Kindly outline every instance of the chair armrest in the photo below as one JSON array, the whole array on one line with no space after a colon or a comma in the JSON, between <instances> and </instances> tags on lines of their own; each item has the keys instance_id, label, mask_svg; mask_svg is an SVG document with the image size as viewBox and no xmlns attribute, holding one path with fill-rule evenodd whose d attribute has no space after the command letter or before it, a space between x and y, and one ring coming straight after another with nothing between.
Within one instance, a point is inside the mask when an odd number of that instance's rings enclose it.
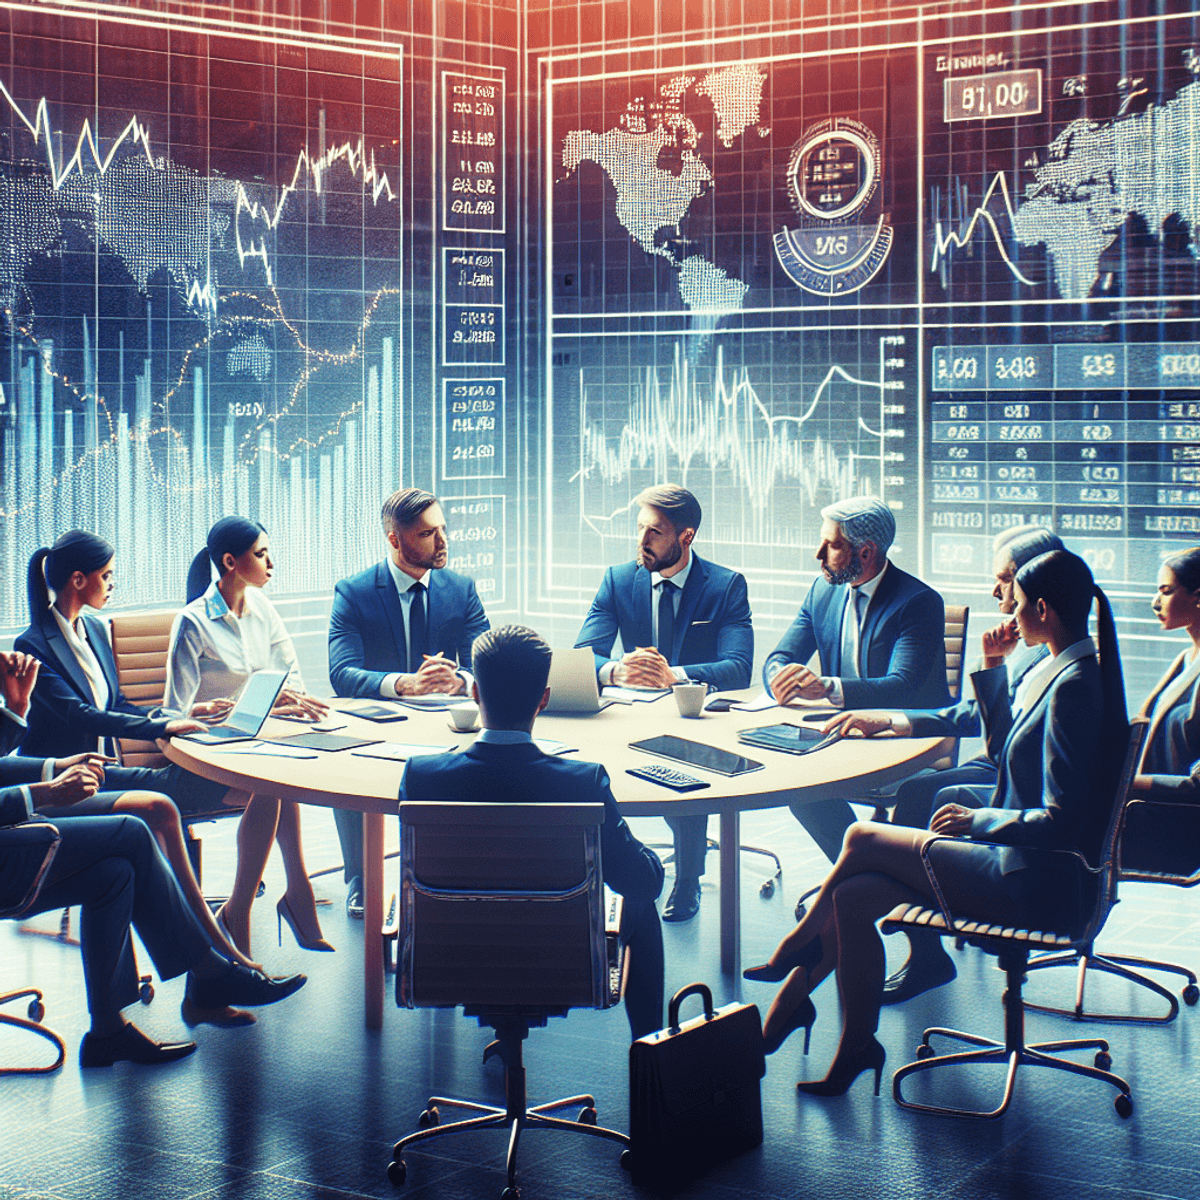
<instances>
[{"instance_id":1,"label":"chair armrest","mask_svg":"<svg viewBox=\"0 0 1200 1200\"><path fill-rule=\"evenodd\" d=\"M34 904L40 892L47 873L61 843L61 836L56 826L44 821L29 821L22 824L0 828L0 853L19 855L25 858L24 869L18 877L23 881L29 879L20 902L0 910L0 918L20 917Z\"/></svg>"},{"instance_id":2,"label":"chair armrest","mask_svg":"<svg viewBox=\"0 0 1200 1200\"><path fill-rule=\"evenodd\" d=\"M1120 869L1120 879L1124 882L1170 883L1182 887L1193 887L1200 883L1200 863L1188 876L1168 871L1148 871L1125 867L1121 860ZM1139 809L1161 813L1167 815L1174 811L1196 815L1200 813L1200 807L1193 803L1145 799L1129 799L1126 804L1122 817L1121 839L1117 844L1123 852L1125 825L1132 810Z\"/></svg>"}]
</instances>

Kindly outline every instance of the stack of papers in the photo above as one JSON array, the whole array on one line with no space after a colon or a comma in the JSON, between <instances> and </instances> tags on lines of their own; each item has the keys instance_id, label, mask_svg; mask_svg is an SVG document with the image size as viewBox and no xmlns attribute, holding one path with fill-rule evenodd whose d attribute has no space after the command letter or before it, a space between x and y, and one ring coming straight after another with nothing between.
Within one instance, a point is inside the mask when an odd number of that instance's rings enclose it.
<instances>
[{"instance_id":1,"label":"stack of papers","mask_svg":"<svg viewBox=\"0 0 1200 1200\"><path fill-rule=\"evenodd\" d=\"M623 704L652 702L670 694L670 689L650 689L622 687L612 685L604 687L600 692L603 699Z\"/></svg>"}]
</instances>

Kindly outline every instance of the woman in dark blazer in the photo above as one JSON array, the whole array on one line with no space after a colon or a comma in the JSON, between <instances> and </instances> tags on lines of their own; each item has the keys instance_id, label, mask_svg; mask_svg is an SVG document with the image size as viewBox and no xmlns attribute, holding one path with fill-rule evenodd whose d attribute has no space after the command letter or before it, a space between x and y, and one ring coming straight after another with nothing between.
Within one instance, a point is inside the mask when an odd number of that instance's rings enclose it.
<instances>
[{"instance_id":1,"label":"woman in dark blazer","mask_svg":"<svg viewBox=\"0 0 1200 1200\"><path fill-rule=\"evenodd\" d=\"M1192 547L1168 558L1161 567L1152 608L1164 631L1186 630L1192 643L1176 657L1143 705L1140 713L1151 721L1133 785L1133 798L1196 807L1192 809L1165 810L1134 805L1128 812L1122 843L1122 865L1129 868L1191 874L1200 862L1200 547Z\"/></svg>"},{"instance_id":2,"label":"woman in dark blazer","mask_svg":"<svg viewBox=\"0 0 1200 1200\"><path fill-rule=\"evenodd\" d=\"M1030 675L1022 712L1013 715L1004 667L980 671L972 677L989 738L1002 740L996 789L989 807L975 808L953 802L954 788L942 793L931 823L932 833L952 837L934 842L929 854L939 883L954 913L1011 925L1070 930L1079 923L1088 901L1084 872L1039 854L1043 850L1076 850L1094 865L1099 858L1127 733L1124 690L1111 608L1082 559L1062 549L1032 559L1016 574L1016 621L1025 644L1048 644L1052 657ZM885 967L884 948L875 923L899 903L928 903L935 899L920 856L931 832L871 822L851 826L838 860L804 919L781 943L768 963L746 972L751 979L788 979L769 1010L763 1034L771 1051L795 1028L810 1026L816 1015L808 994L835 969L845 1020L837 1055L825 1079L797 1085L803 1093L841 1095L862 1070L875 1071L877 1092L886 1052L875 1039ZM1087 631L1092 599L1098 601L1099 659Z\"/></svg>"},{"instance_id":3,"label":"woman in dark blazer","mask_svg":"<svg viewBox=\"0 0 1200 1200\"><path fill-rule=\"evenodd\" d=\"M24 782L38 782L42 761L89 756L104 787L65 807L38 808L45 817L127 813L146 820L177 876L189 904L220 951L246 965L254 965L219 928L205 902L187 856L179 812L204 812L245 805L245 795L171 765L162 769L116 767L101 761L109 738L158 739L205 728L202 718L220 715L220 705L197 705L183 718L141 708L128 700L120 690L115 662L103 622L83 610L103 608L113 590L114 549L106 540L77 529L61 536L52 547L38 550L30 560L27 578L31 625L16 641L15 648L40 662L18 753L33 773Z\"/></svg>"}]
</instances>

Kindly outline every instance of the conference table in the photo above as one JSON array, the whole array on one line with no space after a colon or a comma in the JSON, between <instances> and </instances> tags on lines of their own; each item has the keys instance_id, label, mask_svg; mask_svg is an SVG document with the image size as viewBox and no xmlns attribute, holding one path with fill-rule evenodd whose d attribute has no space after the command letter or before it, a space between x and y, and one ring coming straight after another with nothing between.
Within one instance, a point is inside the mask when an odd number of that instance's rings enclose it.
<instances>
[{"instance_id":1,"label":"conference table","mask_svg":"<svg viewBox=\"0 0 1200 1200\"><path fill-rule=\"evenodd\" d=\"M563 743L562 752L606 765L619 808L626 817L713 814L719 817L720 945L722 971L735 974L740 968L740 813L823 799L861 797L868 789L901 779L947 755L954 742L938 738L850 737L803 756L739 744L738 731L784 722L820 724L829 714L800 708L706 712L697 718L680 717L671 695L649 703L615 704L593 715L544 714L538 718L533 736ZM381 930L383 916L384 818L398 816L398 789L405 762L365 756L369 749L320 752L316 758L295 758L245 752L245 744L208 745L177 738L164 745L168 759L204 777L247 791L274 795L306 804L359 811L364 814L364 991L366 1027L382 1027L385 971ZM334 700L337 718L347 725L337 733L414 746L464 749L476 735L455 731L445 710L403 709L408 719L384 724L353 716L364 701ZM631 742L667 733L743 755L763 764L763 768L729 778L653 757L630 747ZM661 762L711 783L702 791L680 793L626 773L627 768ZM260 732L260 739L284 738L304 730L294 722L271 717ZM749 697L757 692L723 694Z\"/></svg>"}]
</instances>

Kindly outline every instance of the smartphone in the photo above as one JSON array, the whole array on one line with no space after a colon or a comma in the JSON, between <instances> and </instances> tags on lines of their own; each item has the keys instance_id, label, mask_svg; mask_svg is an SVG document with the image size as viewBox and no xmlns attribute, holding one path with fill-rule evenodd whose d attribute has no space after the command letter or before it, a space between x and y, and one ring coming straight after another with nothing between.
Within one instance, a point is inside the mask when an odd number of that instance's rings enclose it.
<instances>
[{"instance_id":1,"label":"smartphone","mask_svg":"<svg viewBox=\"0 0 1200 1200\"><path fill-rule=\"evenodd\" d=\"M729 712L734 701L727 697L725 698L715 698L707 702L704 706L704 710L710 712Z\"/></svg>"}]
</instances>

